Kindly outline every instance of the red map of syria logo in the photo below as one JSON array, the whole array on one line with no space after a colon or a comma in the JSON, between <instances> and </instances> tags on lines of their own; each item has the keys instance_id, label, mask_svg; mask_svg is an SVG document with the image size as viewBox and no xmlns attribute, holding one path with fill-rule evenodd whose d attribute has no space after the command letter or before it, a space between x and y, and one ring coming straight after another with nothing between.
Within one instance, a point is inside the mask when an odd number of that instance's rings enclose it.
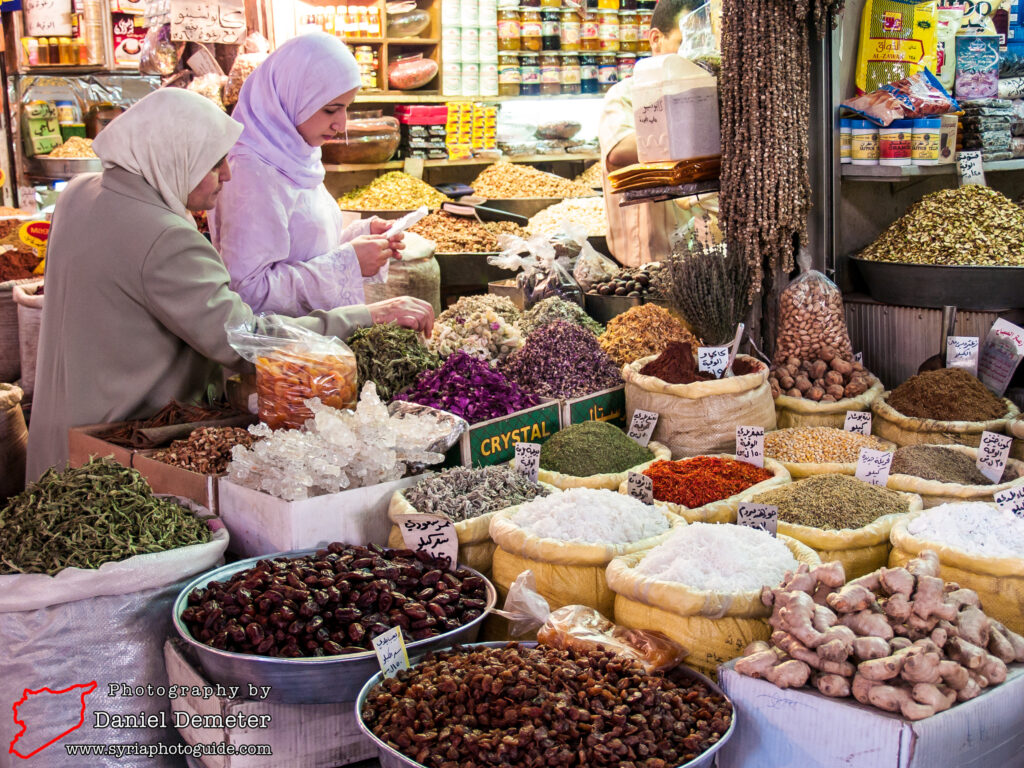
<instances>
[{"instance_id":1,"label":"red map of syria logo","mask_svg":"<svg viewBox=\"0 0 1024 768\"><path fill-rule=\"evenodd\" d=\"M92 681L88 683L73 685L62 690L54 691L46 687L36 690L25 689L22 698L12 705L14 721L20 728L9 746L9 753L24 759L29 758L55 743L83 725L85 718L86 705L85 697L96 689L97 681ZM78 722L71 727L45 743L37 747L27 754L23 754L16 746L18 742L26 733L29 726L19 718L18 711L19 707L27 702L30 696L37 696L45 694L56 695L66 694L76 690L79 691L80 710L78 716Z\"/></svg>"}]
</instances>

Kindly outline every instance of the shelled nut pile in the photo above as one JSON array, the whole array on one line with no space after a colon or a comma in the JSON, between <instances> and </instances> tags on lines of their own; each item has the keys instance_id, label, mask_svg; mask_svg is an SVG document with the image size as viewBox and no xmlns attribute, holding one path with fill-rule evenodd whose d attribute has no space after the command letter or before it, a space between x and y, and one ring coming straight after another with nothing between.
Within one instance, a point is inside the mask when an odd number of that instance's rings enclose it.
<instances>
[{"instance_id":1,"label":"shelled nut pile","mask_svg":"<svg viewBox=\"0 0 1024 768\"><path fill-rule=\"evenodd\" d=\"M409 230L436 243L436 253L492 253L501 251L498 241L498 234L511 234L523 237L527 236L524 229L513 222L480 222L473 219L457 216L441 211L429 215Z\"/></svg>"},{"instance_id":2,"label":"shelled nut pile","mask_svg":"<svg viewBox=\"0 0 1024 768\"><path fill-rule=\"evenodd\" d=\"M201 427L192 431L188 438L172 442L169 448L158 451L153 456L154 460L186 469L201 474L220 474L226 472L231 459L232 447L239 445L250 448L259 438L244 429L236 427Z\"/></svg>"},{"instance_id":3,"label":"shelled nut pile","mask_svg":"<svg viewBox=\"0 0 1024 768\"><path fill-rule=\"evenodd\" d=\"M769 379L773 397L783 395L828 403L861 395L871 387L873 378L858 361L850 362L839 357L831 346L820 347L815 358L802 360L792 355L783 362L773 366Z\"/></svg>"},{"instance_id":4,"label":"shelled nut pile","mask_svg":"<svg viewBox=\"0 0 1024 768\"><path fill-rule=\"evenodd\" d=\"M543 172L525 165L506 162L499 162L485 168L470 185L477 195L491 199L587 197L593 195L594 191L587 185L552 174Z\"/></svg>"},{"instance_id":5,"label":"shelled nut pile","mask_svg":"<svg viewBox=\"0 0 1024 768\"><path fill-rule=\"evenodd\" d=\"M784 462L801 463L854 463L858 461L859 452L862 447L877 450L892 450L877 437L830 427L805 427L776 430L765 434L765 456Z\"/></svg>"}]
</instances>

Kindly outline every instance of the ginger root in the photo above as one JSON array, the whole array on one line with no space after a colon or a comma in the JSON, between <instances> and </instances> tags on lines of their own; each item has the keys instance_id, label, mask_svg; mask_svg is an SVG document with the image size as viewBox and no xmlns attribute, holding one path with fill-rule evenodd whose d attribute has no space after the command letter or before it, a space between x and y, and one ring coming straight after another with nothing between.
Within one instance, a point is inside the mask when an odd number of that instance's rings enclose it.
<instances>
[{"instance_id":1,"label":"ginger root","mask_svg":"<svg viewBox=\"0 0 1024 768\"><path fill-rule=\"evenodd\" d=\"M857 637L853 642L853 650L854 656L863 661L882 658L890 655L892 651L889 643L881 638L877 637Z\"/></svg>"},{"instance_id":2,"label":"ginger root","mask_svg":"<svg viewBox=\"0 0 1024 768\"><path fill-rule=\"evenodd\" d=\"M810 667L802 661L791 659L768 669L765 679L780 688L801 687L807 683L811 673Z\"/></svg>"},{"instance_id":3,"label":"ginger root","mask_svg":"<svg viewBox=\"0 0 1024 768\"><path fill-rule=\"evenodd\" d=\"M839 675L833 674L817 674L813 676L814 685L821 693L829 697L840 698L849 697L851 690L850 683L848 679Z\"/></svg>"}]
</instances>

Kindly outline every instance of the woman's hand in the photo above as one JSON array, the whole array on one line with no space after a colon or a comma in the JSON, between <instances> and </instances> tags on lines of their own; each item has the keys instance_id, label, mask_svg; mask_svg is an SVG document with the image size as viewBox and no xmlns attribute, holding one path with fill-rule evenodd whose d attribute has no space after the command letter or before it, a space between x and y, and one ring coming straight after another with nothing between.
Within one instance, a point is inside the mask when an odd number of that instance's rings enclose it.
<instances>
[{"instance_id":1,"label":"woman's hand","mask_svg":"<svg viewBox=\"0 0 1024 768\"><path fill-rule=\"evenodd\" d=\"M360 266L361 276L366 277L371 277L377 274L380 270L394 254L387 239L378 235L365 235L353 239L350 243L355 253Z\"/></svg>"},{"instance_id":2,"label":"woman's hand","mask_svg":"<svg viewBox=\"0 0 1024 768\"><path fill-rule=\"evenodd\" d=\"M370 233L373 235L383 235L395 222L387 220L375 216L370 219ZM399 233L388 239L389 246L392 251L392 258L400 259L399 251L405 248L404 239L404 233Z\"/></svg>"},{"instance_id":3,"label":"woman's hand","mask_svg":"<svg viewBox=\"0 0 1024 768\"><path fill-rule=\"evenodd\" d=\"M434 318L433 307L427 302L410 296L402 296L377 302L367 305L374 324L394 322L401 326L415 330L426 336L431 335Z\"/></svg>"}]
</instances>

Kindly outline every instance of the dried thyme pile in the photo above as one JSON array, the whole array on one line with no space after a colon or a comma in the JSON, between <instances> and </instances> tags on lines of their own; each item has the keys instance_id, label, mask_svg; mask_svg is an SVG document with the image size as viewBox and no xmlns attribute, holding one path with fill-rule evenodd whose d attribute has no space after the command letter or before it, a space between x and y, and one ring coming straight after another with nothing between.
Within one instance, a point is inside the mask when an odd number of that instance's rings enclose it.
<instances>
[{"instance_id":1,"label":"dried thyme pile","mask_svg":"<svg viewBox=\"0 0 1024 768\"><path fill-rule=\"evenodd\" d=\"M526 502L549 493L548 489L531 482L518 472L507 466L490 466L481 468L455 467L423 480L403 493L407 501L420 513L445 515L456 523Z\"/></svg>"},{"instance_id":2,"label":"dried thyme pile","mask_svg":"<svg viewBox=\"0 0 1024 768\"><path fill-rule=\"evenodd\" d=\"M380 398L385 401L392 400L393 396L413 383L421 372L437 368L440 364L440 357L425 346L415 331L391 323L375 325L356 331L347 342L357 358L358 385L361 389L366 382L371 381L375 383Z\"/></svg>"},{"instance_id":3,"label":"dried thyme pile","mask_svg":"<svg viewBox=\"0 0 1024 768\"><path fill-rule=\"evenodd\" d=\"M909 511L908 501L898 493L866 483L849 475L818 475L759 494L751 500L756 503L778 506L779 521L827 530L854 529L864 527L884 515L902 513Z\"/></svg>"}]
</instances>

